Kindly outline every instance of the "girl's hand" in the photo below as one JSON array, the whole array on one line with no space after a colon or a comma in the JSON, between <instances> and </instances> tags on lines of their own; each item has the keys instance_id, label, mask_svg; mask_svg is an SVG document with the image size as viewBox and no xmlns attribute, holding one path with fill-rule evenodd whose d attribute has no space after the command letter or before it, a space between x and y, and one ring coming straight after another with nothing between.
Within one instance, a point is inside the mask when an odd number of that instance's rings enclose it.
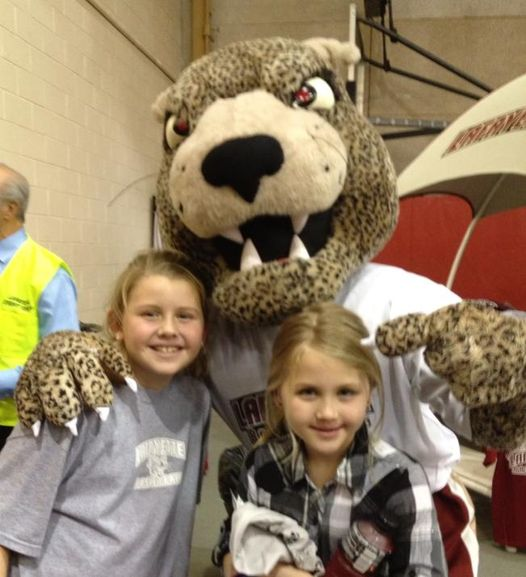
<instances>
[{"instance_id":1,"label":"girl's hand","mask_svg":"<svg viewBox=\"0 0 526 577\"><path fill-rule=\"evenodd\" d=\"M299 569L293 565L280 563L276 565L276 566L269 575L268 577L312 577L312 574L306 571Z\"/></svg>"},{"instance_id":2,"label":"girl's hand","mask_svg":"<svg viewBox=\"0 0 526 577\"><path fill-rule=\"evenodd\" d=\"M223 576L226 577L235 577L236 573L232 560L232 553L228 553L224 555L223 560Z\"/></svg>"}]
</instances>

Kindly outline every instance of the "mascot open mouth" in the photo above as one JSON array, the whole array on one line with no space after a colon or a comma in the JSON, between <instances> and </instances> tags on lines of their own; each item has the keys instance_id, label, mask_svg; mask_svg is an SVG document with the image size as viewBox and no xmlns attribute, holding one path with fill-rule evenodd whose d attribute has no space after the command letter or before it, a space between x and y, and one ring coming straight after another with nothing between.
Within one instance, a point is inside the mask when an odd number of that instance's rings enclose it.
<instances>
[{"instance_id":1,"label":"mascot open mouth","mask_svg":"<svg viewBox=\"0 0 526 577\"><path fill-rule=\"evenodd\" d=\"M216 236L213 241L217 251L222 255L229 269L236 271L249 269L267 262L276 261L286 262L293 258L301 258L306 259L315 256L317 252L325 246L331 230L332 207L325 211L297 217L266 215L256 217L246 222L233 231L221 236Z\"/></svg>"}]
</instances>

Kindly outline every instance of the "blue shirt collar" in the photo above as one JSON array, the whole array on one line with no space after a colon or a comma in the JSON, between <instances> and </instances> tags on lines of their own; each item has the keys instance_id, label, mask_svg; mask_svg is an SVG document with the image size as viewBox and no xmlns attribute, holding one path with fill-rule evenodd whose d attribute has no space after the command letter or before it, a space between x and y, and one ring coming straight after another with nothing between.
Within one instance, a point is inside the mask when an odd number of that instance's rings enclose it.
<instances>
[{"instance_id":1,"label":"blue shirt collar","mask_svg":"<svg viewBox=\"0 0 526 577\"><path fill-rule=\"evenodd\" d=\"M28 236L24 228L22 228L17 231L4 239L0 239L0 263L4 264L4 265L8 263L14 255L18 249L28 237Z\"/></svg>"}]
</instances>

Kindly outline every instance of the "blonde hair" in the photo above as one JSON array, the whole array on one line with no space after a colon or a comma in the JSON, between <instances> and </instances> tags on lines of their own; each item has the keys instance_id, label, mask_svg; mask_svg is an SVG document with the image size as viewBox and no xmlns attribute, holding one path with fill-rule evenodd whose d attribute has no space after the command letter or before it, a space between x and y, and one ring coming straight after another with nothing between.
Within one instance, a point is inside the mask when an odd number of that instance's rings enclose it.
<instances>
[{"instance_id":1,"label":"blonde hair","mask_svg":"<svg viewBox=\"0 0 526 577\"><path fill-rule=\"evenodd\" d=\"M383 414L383 392L380 368L372 350L360 344L361 339L368 336L368 332L360 318L355 314L339 305L331 302L312 305L286 319L281 326L274 342L265 399L266 425L258 443L262 443L290 432L286 423L282 407L276 402L277 394L301 360L305 347L311 347L317 351L339 360L363 374L368 380L370 390L377 388L381 402L381 410Z\"/></svg>"},{"instance_id":2,"label":"blonde hair","mask_svg":"<svg viewBox=\"0 0 526 577\"><path fill-rule=\"evenodd\" d=\"M150 250L139 253L127 266L119 276L115 284L109 300L105 325L105 332L111 339L115 340L112 327L115 324L121 325L130 295L133 290L142 278L154 275L158 275L173 279L185 280L194 290L198 297L205 322L207 318L207 303L206 292L202 282L182 263L180 256L175 251L163 249L161 250ZM199 354L187 371L195 376L202 378L207 376L206 359L203 347Z\"/></svg>"}]
</instances>

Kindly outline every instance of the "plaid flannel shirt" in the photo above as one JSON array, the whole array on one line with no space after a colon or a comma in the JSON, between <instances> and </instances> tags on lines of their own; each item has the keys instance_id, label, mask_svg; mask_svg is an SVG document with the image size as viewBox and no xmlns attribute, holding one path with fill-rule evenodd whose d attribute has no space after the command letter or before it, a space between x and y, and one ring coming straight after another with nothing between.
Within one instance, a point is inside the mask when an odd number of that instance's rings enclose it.
<instances>
[{"instance_id":1,"label":"plaid flannel shirt","mask_svg":"<svg viewBox=\"0 0 526 577\"><path fill-rule=\"evenodd\" d=\"M308 479L301 450L295 462L291 460L292 442L289 436L274 440L250 452L241 471L238 492L240 498L289 516L306 529L318 548L318 555L326 564L351 526L351 522L361 519L368 519L393 539L394 551L380 564L376 574L388 576L429 577L447 576L447 569L440 532L430 490L422 467L406 455L382 441L370 442L365 425L357 434L354 443L338 467L335 479L319 489ZM221 548L228 550L228 530L223 533Z\"/></svg>"}]
</instances>

